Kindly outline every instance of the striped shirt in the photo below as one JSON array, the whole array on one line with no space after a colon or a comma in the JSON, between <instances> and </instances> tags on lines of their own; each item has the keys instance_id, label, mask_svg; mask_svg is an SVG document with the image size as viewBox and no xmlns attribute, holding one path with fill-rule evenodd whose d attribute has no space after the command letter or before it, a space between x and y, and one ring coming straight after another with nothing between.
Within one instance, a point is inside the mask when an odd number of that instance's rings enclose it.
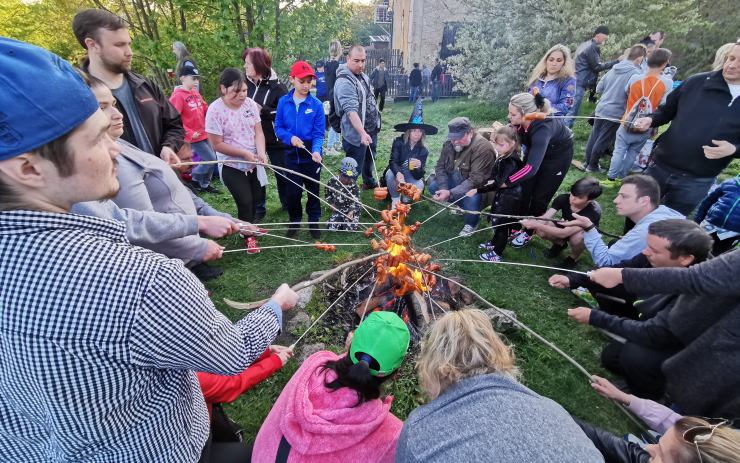
<instances>
[{"instance_id":1,"label":"striped shirt","mask_svg":"<svg viewBox=\"0 0 740 463\"><path fill-rule=\"evenodd\" d=\"M209 431L209 418L194 370L229 375L238 374L264 352L281 327L281 311L274 300L233 324L216 310L199 281L177 260L128 244L123 223L91 217L36 211L0 211L0 457L5 461L22 462L193 462L199 459Z\"/></svg>"}]
</instances>

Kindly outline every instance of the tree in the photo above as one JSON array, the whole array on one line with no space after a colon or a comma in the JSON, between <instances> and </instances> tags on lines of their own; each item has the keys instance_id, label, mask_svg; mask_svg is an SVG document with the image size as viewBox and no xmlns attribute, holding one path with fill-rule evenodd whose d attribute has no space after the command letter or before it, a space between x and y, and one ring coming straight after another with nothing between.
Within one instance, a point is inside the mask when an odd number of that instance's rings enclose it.
<instances>
[{"instance_id":1,"label":"tree","mask_svg":"<svg viewBox=\"0 0 740 463\"><path fill-rule=\"evenodd\" d=\"M543 54L554 44L563 43L574 51L578 43L589 39L596 26L604 23L610 27L609 41L602 48L602 57L614 58L652 31L663 30L668 34L668 41L663 45L673 49L690 50L681 59L688 64L708 58L698 55L686 41L690 31L705 28L708 20L701 15L698 0L675 0L669 3L649 4L635 0L626 0L619 2L596 2L589 0L553 0L546 2L523 0L512 2L501 0L469 0L472 20L459 33L457 44L462 53L449 59L450 68L455 75L460 89L474 95L492 99L507 99L515 93L526 90L526 84L533 67Z\"/></svg>"}]
</instances>

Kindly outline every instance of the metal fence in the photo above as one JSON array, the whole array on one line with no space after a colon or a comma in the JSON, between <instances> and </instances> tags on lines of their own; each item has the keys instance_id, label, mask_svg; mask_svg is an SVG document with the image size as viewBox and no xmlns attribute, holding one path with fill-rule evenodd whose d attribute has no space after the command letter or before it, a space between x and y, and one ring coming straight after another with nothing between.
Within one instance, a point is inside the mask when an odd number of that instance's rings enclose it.
<instances>
[{"instance_id":1,"label":"metal fence","mask_svg":"<svg viewBox=\"0 0 740 463\"><path fill-rule=\"evenodd\" d=\"M388 71L388 90L386 96L394 98L401 98L409 96L408 71L403 69L403 55L400 50L380 49L366 50L366 72L369 76L377 66L381 59L385 60L386 68ZM440 98L463 96L464 93L453 89L454 85L454 79L451 74L446 73L440 88ZM431 83L425 79L422 88L422 96L431 96Z\"/></svg>"}]
</instances>

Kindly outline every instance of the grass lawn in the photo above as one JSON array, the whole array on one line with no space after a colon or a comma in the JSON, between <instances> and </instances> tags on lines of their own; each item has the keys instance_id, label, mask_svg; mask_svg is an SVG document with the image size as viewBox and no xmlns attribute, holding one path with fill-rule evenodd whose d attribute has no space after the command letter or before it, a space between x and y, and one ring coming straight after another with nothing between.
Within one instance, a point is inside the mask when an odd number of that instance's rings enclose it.
<instances>
[{"instance_id":1,"label":"grass lawn","mask_svg":"<svg viewBox=\"0 0 740 463\"><path fill-rule=\"evenodd\" d=\"M608 339L593 329L576 324L568 319L566 309L583 305L571 292L549 288L546 279L552 272L539 269L471 263L445 263L442 273L462 277L463 282L500 307L515 311L520 320L554 343L595 374L606 375L599 362L599 353ZM369 246L341 247L334 255L310 248L266 249L256 256L237 253L226 254L220 264L226 269L223 276L207 284L217 307L234 321L244 314L226 306L221 299L252 301L268 297L281 282L292 284L307 279L312 271L332 268L337 262L370 253ZM526 333L514 332L507 334L508 341L513 344L523 376L522 382L537 392L558 402L572 414L620 434L636 429L617 407L592 391L585 377L562 358ZM440 133L426 139L432 157L426 171L432 171L447 132L446 123L455 116L467 116L479 127L489 126L493 120L505 121L505 107L472 100L460 100L424 104L424 121L440 127ZM248 392L228 407L229 414L245 427L247 438L253 439L276 398L298 365L293 360L279 373ZM394 395L393 412L403 420L421 401L411 362L406 362L398 379L390 385L389 392ZM382 171L388 162L392 140L397 134L392 128L394 124L407 121L411 111L410 103L387 104L383 114L384 126L378 141L378 169ZM444 212L424 226L415 236L415 246L432 244L456 235L462 226L462 218ZM434 248L434 257L478 259L478 243L491 239L489 232L482 232L469 238L456 240ZM547 244L535 239L524 249L507 248L504 257L507 261L559 266L560 259L548 259L542 256ZM621 235L622 222L615 214L612 201L618 189L607 187L599 202L604 210L601 226L606 231ZM343 334L319 324L301 343L323 342L338 352ZM287 214L280 209L276 189L268 186L268 213L264 223L287 222ZM583 120L575 124L575 158L581 160L590 128ZM334 243L364 243L368 241L360 234L325 232L321 240ZM235 206L226 189L219 195L206 195L206 199L215 207L236 215ZM426 201L412 207L411 220L421 220L438 211L439 207ZM314 317L322 312L326 306L317 291L308 309ZM583 173L572 167L560 189L564 193ZM259 240L262 246L291 244L277 237L266 237ZM228 250L243 246L236 236L221 240ZM326 157L326 163L336 169L342 156ZM591 262L586 254L579 262L580 270L589 269ZM365 192L362 197L367 204L374 204L371 192ZM296 238L312 241L305 228ZM594 106L585 102L582 114L589 114ZM738 170L737 160L731 168L733 176ZM326 206L321 220L328 218ZM363 221L373 221L363 213ZM322 172L325 183L330 176Z\"/></svg>"}]
</instances>

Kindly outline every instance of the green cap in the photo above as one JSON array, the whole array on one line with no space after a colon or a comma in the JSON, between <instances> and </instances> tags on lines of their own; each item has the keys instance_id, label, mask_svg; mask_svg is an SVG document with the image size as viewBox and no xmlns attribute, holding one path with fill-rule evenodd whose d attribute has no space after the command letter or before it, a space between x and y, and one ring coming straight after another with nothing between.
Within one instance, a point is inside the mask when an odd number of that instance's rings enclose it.
<instances>
[{"instance_id":1,"label":"green cap","mask_svg":"<svg viewBox=\"0 0 740 463\"><path fill-rule=\"evenodd\" d=\"M385 311L376 311L367 316L354 333L350 349L350 358L355 365L361 360L362 354L366 354L376 360L379 366L377 370L370 368L371 374L382 377L392 373L400 366L407 352L410 340L408 328L402 319L393 312Z\"/></svg>"}]
</instances>

